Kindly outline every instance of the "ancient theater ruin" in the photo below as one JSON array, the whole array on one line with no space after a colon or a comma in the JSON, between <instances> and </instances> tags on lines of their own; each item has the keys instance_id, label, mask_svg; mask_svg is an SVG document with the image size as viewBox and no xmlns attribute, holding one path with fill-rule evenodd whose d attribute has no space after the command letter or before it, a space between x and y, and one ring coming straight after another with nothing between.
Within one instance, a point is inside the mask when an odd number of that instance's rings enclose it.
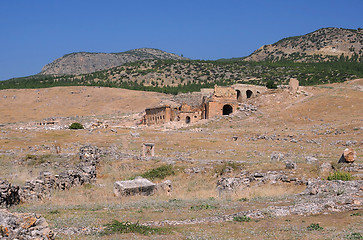
<instances>
[{"instance_id":1,"label":"ancient theater ruin","mask_svg":"<svg viewBox=\"0 0 363 240\"><path fill-rule=\"evenodd\" d=\"M146 109L141 123L146 125L161 124L174 121L179 122L183 122L187 124L196 122L202 119L209 119L218 116L225 115L229 115L233 113L237 110L239 105L248 99L259 95L267 90L267 87L242 84L236 84L232 86L215 86L214 89L202 89L201 91L187 94L180 94L174 97L172 101L162 102L161 105Z\"/></svg>"}]
</instances>

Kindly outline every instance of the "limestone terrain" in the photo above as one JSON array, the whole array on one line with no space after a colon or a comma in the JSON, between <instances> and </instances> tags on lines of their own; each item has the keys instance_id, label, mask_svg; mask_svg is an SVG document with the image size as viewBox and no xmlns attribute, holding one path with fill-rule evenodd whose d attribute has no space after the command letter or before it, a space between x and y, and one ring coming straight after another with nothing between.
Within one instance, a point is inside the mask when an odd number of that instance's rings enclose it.
<instances>
[{"instance_id":1,"label":"limestone terrain","mask_svg":"<svg viewBox=\"0 0 363 240\"><path fill-rule=\"evenodd\" d=\"M61 239L281 239L358 239L362 235L363 171L363 78L345 82L300 88L294 95L286 88L270 90L256 98L251 98L241 103L239 110L230 115L204 120L191 124L172 122L162 125L143 126L138 124L145 108L185 97L157 93L94 87L61 87L32 90L0 90L0 186L1 200L10 212L1 212L2 218L19 221L41 219L24 228L20 233L42 236L52 233L51 238ZM120 194L115 197L114 184L120 181L128 181L140 175L152 182L153 187L168 181L172 187L168 194L162 191L151 194ZM134 233L99 235L113 219L166 229L166 233L147 236ZM348 181L327 181L327 176L337 170L351 174L355 179ZM163 166L169 166L173 172L164 177L148 178L146 172ZM347 147L356 151L356 160L351 164L338 162ZM155 147L155 157L142 157L142 143L153 143ZM5 228L16 221L0 221L2 238L11 235ZM86 129L71 130L66 127L73 122L80 122ZM318 224L324 229L310 230L311 224Z\"/></svg>"},{"instance_id":2,"label":"limestone terrain","mask_svg":"<svg viewBox=\"0 0 363 240\"><path fill-rule=\"evenodd\" d=\"M122 65L129 62L133 62L146 59L164 59L185 60L188 58L181 57L175 54L165 52L157 49L147 48L141 48L137 49L131 50L125 52L117 53L99 53L81 52L68 54L63 56L44 66L40 74L47 75L75 75L89 73L106 69Z\"/></svg>"},{"instance_id":3,"label":"limestone terrain","mask_svg":"<svg viewBox=\"0 0 363 240\"><path fill-rule=\"evenodd\" d=\"M285 38L273 44L265 45L255 51L249 56L244 59L250 61L279 60L283 59L294 60L302 62L311 62L326 61L334 59L332 56L339 57L342 55L345 57L352 58L354 54L356 59L363 57L363 29L357 29L327 28L323 28L305 35L293 37Z\"/></svg>"}]
</instances>

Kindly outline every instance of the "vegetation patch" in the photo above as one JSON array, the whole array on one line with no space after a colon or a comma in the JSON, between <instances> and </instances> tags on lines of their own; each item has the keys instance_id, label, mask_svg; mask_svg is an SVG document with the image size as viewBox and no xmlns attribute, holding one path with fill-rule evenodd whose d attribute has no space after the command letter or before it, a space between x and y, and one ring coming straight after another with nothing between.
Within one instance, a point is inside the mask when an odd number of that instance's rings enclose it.
<instances>
[{"instance_id":1,"label":"vegetation patch","mask_svg":"<svg viewBox=\"0 0 363 240\"><path fill-rule=\"evenodd\" d=\"M217 177L221 176L226 173L228 172L242 169L243 165L244 164L233 162L226 162L226 163L219 165L215 167L214 171Z\"/></svg>"},{"instance_id":2,"label":"vegetation patch","mask_svg":"<svg viewBox=\"0 0 363 240\"><path fill-rule=\"evenodd\" d=\"M53 210L48 213L50 214L59 214L61 212L58 210Z\"/></svg>"},{"instance_id":3,"label":"vegetation patch","mask_svg":"<svg viewBox=\"0 0 363 240\"><path fill-rule=\"evenodd\" d=\"M167 177L168 176L175 175L175 172L172 165L162 165L162 166L150 170L138 176L151 180L158 179L163 179ZM131 180L135 178L136 177L132 177Z\"/></svg>"},{"instance_id":4,"label":"vegetation patch","mask_svg":"<svg viewBox=\"0 0 363 240\"><path fill-rule=\"evenodd\" d=\"M249 199L244 197L239 199L238 200L238 201L243 202L249 201L247 200Z\"/></svg>"},{"instance_id":5,"label":"vegetation patch","mask_svg":"<svg viewBox=\"0 0 363 240\"><path fill-rule=\"evenodd\" d=\"M313 223L311 224L307 227L308 232L309 231L319 231L325 229L322 227L317 223Z\"/></svg>"},{"instance_id":6,"label":"vegetation patch","mask_svg":"<svg viewBox=\"0 0 363 240\"><path fill-rule=\"evenodd\" d=\"M218 207L207 204L201 204L203 205L191 206L190 209L195 210L202 210L211 209L215 209Z\"/></svg>"},{"instance_id":7,"label":"vegetation patch","mask_svg":"<svg viewBox=\"0 0 363 240\"><path fill-rule=\"evenodd\" d=\"M352 174L351 174L347 172L340 171L336 171L333 173L329 174L328 178L326 179L329 180L337 180L348 181L353 180L353 178Z\"/></svg>"},{"instance_id":8,"label":"vegetation patch","mask_svg":"<svg viewBox=\"0 0 363 240\"><path fill-rule=\"evenodd\" d=\"M29 166L36 166L46 162L51 158L51 155L49 154L39 155L27 154L25 157L25 159L27 162Z\"/></svg>"},{"instance_id":9,"label":"vegetation patch","mask_svg":"<svg viewBox=\"0 0 363 240\"><path fill-rule=\"evenodd\" d=\"M240 222L250 222L251 220L251 218L246 216L235 216L237 217L233 217L233 221Z\"/></svg>"},{"instance_id":10,"label":"vegetation patch","mask_svg":"<svg viewBox=\"0 0 363 240\"><path fill-rule=\"evenodd\" d=\"M351 233L345 236L346 239L356 240L360 240L363 239L363 237L360 233L356 232L352 233Z\"/></svg>"},{"instance_id":11,"label":"vegetation patch","mask_svg":"<svg viewBox=\"0 0 363 240\"><path fill-rule=\"evenodd\" d=\"M354 213L353 213L349 216L362 216L363 214L360 212L356 212Z\"/></svg>"},{"instance_id":12,"label":"vegetation patch","mask_svg":"<svg viewBox=\"0 0 363 240\"><path fill-rule=\"evenodd\" d=\"M77 129L75 130L80 129L84 129L83 125L81 123L75 122L73 123L69 126L69 129Z\"/></svg>"},{"instance_id":13,"label":"vegetation patch","mask_svg":"<svg viewBox=\"0 0 363 240\"><path fill-rule=\"evenodd\" d=\"M163 228L154 228L147 226L142 225L137 222L138 223L132 223L127 221L125 222L120 222L116 220L113 220L113 222L105 225L105 229L102 234L105 235L113 234L118 233L136 233L144 235L159 234L165 234L169 231Z\"/></svg>"}]
</instances>

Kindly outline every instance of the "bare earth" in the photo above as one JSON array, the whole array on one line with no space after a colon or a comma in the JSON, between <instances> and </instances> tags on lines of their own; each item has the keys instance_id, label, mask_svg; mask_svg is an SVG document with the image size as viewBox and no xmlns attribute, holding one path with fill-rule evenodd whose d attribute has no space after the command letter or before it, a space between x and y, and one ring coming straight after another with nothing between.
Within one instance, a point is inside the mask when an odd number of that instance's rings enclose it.
<instances>
[{"instance_id":1,"label":"bare earth","mask_svg":"<svg viewBox=\"0 0 363 240\"><path fill-rule=\"evenodd\" d=\"M151 160L128 158L107 157L100 162L96 184L76 187L65 191L54 191L51 198L31 203L25 203L12 207L10 211L34 212L43 215L57 234L57 239L347 239L351 236L363 235L362 203L355 211L341 212L326 211L322 214L263 218L245 222L228 221L164 226L169 230L168 234L147 236L136 234L99 235L96 230L113 220L146 223L168 220L181 221L225 215L248 210L293 204L294 195L304 190L304 186L291 184L259 185L225 198L216 193L216 184L220 177L236 177L243 171L253 172L282 171L301 179L327 178L318 168L325 162L336 164L345 148L352 147L357 153L356 164L363 164L363 78L343 83L311 87L301 87L301 93L295 96L284 90L275 90L256 98L247 101L258 108L256 112L237 112L231 115L198 122L192 125L171 123L160 126L136 126L145 108L157 105L169 96L158 93L133 91L121 89L90 87L60 87L44 89L14 90L0 90L0 177L20 186L27 180L36 178L41 171L59 172L61 168L76 162L76 154L82 145L91 144L108 151L140 156L142 143L149 142L156 144L156 157ZM117 198L113 195L113 182L123 180L165 164L173 164L176 174L168 177L173 183L173 191L171 195L140 196ZM55 129L43 127L34 127L36 123L55 117L66 123L78 121L85 125L98 121L109 124L95 129L71 130L64 128ZM275 153L281 153L285 160L295 161L297 169L285 169L285 162L271 159ZM318 231L308 231L307 226L316 222L325 229ZM193 167L203 169L199 172L191 174L185 170ZM317 159L317 163L309 164L305 159L310 156ZM362 179L362 172L353 172L357 180ZM234 163L233 168L226 170L227 163ZM55 153L55 145L60 146L61 152ZM212 206L195 210L195 206ZM239 137L235 142L233 136Z\"/></svg>"}]
</instances>

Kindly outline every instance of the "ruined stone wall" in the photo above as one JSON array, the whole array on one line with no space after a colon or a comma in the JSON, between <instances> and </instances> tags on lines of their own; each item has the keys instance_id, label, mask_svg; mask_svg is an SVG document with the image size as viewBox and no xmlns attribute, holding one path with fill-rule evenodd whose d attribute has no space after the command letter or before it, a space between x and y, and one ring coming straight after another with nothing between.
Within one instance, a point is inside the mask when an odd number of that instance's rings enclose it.
<instances>
[{"instance_id":1,"label":"ruined stone wall","mask_svg":"<svg viewBox=\"0 0 363 240\"><path fill-rule=\"evenodd\" d=\"M214 89L213 99L219 99L221 98L225 100L236 100L237 98L237 94L234 88L233 87L219 86L216 85Z\"/></svg>"},{"instance_id":2,"label":"ruined stone wall","mask_svg":"<svg viewBox=\"0 0 363 240\"><path fill-rule=\"evenodd\" d=\"M250 85L246 84L236 84L232 86L233 88L236 92L236 98L238 102L242 102L247 99L250 98L256 97L263 93L267 91L267 88L263 86Z\"/></svg>"},{"instance_id":3,"label":"ruined stone wall","mask_svg":"<svg viewBox=\"0 0 363 240\"><path fill-rule=\"evenodd\" d=\"M20 202L37 201L51 196L51 190L58 189L65 190L75 186L92 183L96 182L96 168L100 158L101 152L96 146L87 145L80 148L79 157L81 161L73 168L57 174L53 174L49 172L41 172L37 179L26 181L25 185L21 187L12 185L12 184L5 180L0 180L0 207L9 207L17 204Z\"/></svg>"},{"instance_id":4,"label":"ruined stone wall","mask_svg":"<svg viewBox=\"0 0 363 240\"><path fill-rule=\"evenodd\" d=\"M170 106L163 106L161 107L146 109L146 115L144 116L143 123L148 125L155 124L160 124L171 121L174 117L174 115L173 111Z\"/></svg>"},{"instance_id":5,"label":"ruined stone wall","mask_svg":"<svg viewBox=\"0 0 363 240\"><path fill-rule=\"evenodd\" d=\"M201 111L191 112L179 112L177 117L178 121L181 121L187 123L193 123L198 121L202 119L202 111L200 110Z\"/></svg>"},{"instance_id":6,"label":"ruined stone wall","mask_svg":"<svg viewBox=\"0 0 363 240\"><path fill-rule=\"evenodd\" d=\"M216 116L227 115L228 115L235 112L238 108L238 104L237 101L210 101L206 103L205 110L206 111L205 114L206 119L212 118ZM229 105L232 109L231 109L232 111L228 114L224 114L224 107L226 107Z\"/></svg>"}]
</instances>

